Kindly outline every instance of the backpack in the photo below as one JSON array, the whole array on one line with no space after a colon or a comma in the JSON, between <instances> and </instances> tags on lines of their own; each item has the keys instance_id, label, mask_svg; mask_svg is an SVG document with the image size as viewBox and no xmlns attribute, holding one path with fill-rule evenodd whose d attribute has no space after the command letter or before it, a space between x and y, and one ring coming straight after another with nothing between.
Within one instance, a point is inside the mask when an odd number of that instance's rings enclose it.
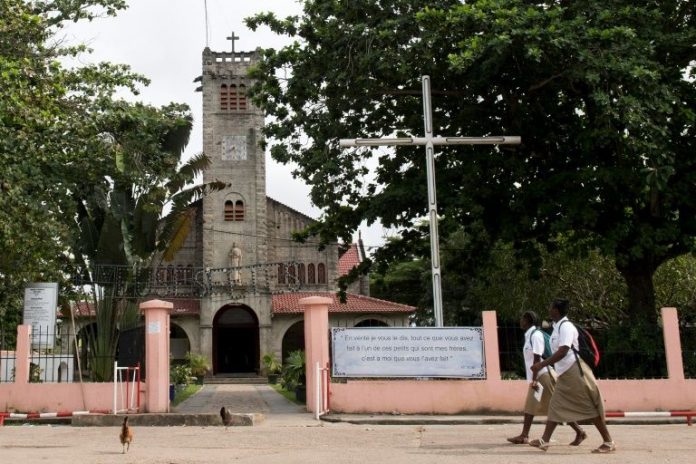
<instances>
[{"instance_id":1,"label":"backpack","mask_svg":"<svg viewBox=\"0 0 696 464\"><path fill-rule=\"evenodd\" d=\"M553 353L550 342L550 335L542 329L538 328L534 330L530 336L530 346L532 346L532 342L531 338L537 331L541 332L544 338L544 350L541 356L543 360L550 357Z\"/></svg>"},{"instance_id":2,"label":"backpack","mask_svg":"<svg viewBox=\"0 0 696 464\"><path fill-rule=\"evenodd\" d=\"M589 331L583 327L582 327L577 324L573 323L578 332L578 349L572 348L576 355L580 356L586 364L592 368L596 368L600 361L600 353L597 344Z\"/></svg>"}]
</instances>

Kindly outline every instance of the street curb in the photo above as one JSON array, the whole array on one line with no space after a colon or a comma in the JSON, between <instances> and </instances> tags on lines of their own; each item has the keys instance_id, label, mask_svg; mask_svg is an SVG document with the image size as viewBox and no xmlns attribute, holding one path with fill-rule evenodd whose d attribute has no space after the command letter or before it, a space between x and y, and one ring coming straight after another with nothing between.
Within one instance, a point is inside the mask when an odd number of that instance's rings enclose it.
<instances>
[{"instance_id":1,"label":"street curb","mask_svg":"<svg viewBox=\"0 0 696 464\"><path fill-rule=\"evenodd\" d=\"M330 423L346 423L358 425L488 425L521 424L523 421L521 416L413 416L403 415L391 417L387 416L371 416L331 414L321 415L321 420ZM657 418L607 418L607 424L612 425L651 425L686 424L686 418L681 418L661 417ZM534 424L545 424L545 419L535 419Z\"/></svg>"},{"instance_id":2,"label":"street curb","mask_svg":"<svg viewBox=\"0 0 696 464\"><path fill-rule=\"evenodd\" d=\"M214 413L202 414L191 414L163 413L161 414L129 414L129 425L134 426L198 426L202 427L215 426L224 426L219 415ZM125 415L94 415L90 416L75 416L72 422L72 426L78 427L93 426L107 426L112 427L121 425ZM258 413L237 413L233 415L235 419L232 426L253 426L258 425L265 420L265 415Z\"/></svg>"}]
</instances>

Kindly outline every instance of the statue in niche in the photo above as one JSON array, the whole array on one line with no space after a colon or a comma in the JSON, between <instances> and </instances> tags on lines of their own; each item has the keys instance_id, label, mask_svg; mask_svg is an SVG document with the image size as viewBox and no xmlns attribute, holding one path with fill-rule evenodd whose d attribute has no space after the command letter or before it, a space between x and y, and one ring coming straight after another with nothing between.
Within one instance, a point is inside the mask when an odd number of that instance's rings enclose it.
<instances>
[{"instance_id":1,"label":"statue in niche","mask_svg":"<svg viewBox=\"0 0 696 464\"><path fill-rule=\"evenodd\" d=\"M233 283L237 284L241 283L239 268L241 266L242 256L242 251L238 246L234 242L228 254L229 264L232 269L232 279Z\"/></svg>"}]
</instances>

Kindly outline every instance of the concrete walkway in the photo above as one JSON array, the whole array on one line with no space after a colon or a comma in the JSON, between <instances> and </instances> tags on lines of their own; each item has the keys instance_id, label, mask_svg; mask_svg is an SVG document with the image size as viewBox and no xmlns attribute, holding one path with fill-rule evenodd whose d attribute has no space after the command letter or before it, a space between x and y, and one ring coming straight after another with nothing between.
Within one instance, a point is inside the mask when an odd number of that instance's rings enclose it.
<instances>
[{"instance_id":1,"label":"concrete walkway","mask_svg":"<svg viewBox=\"0 0 696 464\"><path fill-rule=\"evenodd\" d=\"M207 384L201 390L175 407L172 412L183 414L218 414L222 406L229 408L233 413L256 413L263 414L265 419L260 425L302 425L309 426L318 424L311 413L307 412L305 406L300 406L289 401L268 385L230 384Z\"/></svg>"}]
</instances>

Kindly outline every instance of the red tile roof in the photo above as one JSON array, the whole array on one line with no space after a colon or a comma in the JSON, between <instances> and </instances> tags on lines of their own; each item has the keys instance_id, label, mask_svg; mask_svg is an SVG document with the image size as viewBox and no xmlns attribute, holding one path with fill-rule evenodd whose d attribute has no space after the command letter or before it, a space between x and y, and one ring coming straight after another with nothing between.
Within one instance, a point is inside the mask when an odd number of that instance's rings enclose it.
<instances>
[{"instance_id":1,"label":"red tile roof","mask_svg":"<svg viewBox=\"0 0 696 464\"><path fill-rule=\"evenodd\" d=\"M347 300L345 304L340 303L335 292L319 292L304 292L280 294L274 295L272 299L272 312L275 314L288 314L303 313L304 309L299 304L300 299L311 296L319 296L332 298L333 302L329 306L329 313L339 313L348 312L353 313L380 312L403 313L410 313L416 311L415 307L392 302L362 295L351 294L347 294Z\"/></svg>"},{"instance_id":2,"label":"red tile roof","mask_svg":"<svg viewBox=\"0 0 696 464\"><path fill-rule=\"evenodd\" d=\"M359 252L357 244L351 244L350 248L339 258L337 271L339 276L343 276L349 273L355 266L359 265L361 261Z\"/></svg>"},{"instance_id":3,"label":"red tile roof","mask_svg":"<svg viewBox=\"0 0 696 464\"><path fill-rule=\"evenodd\" d=\"M303 313L303 309L299 304L300 299L311 296L321 296L330 298L334 301L329 305L329 312L334 313L373 313L377 312L400 313L411 313L415 311L415 307L361 295L348 293L346 304L340 303L335 292L317 291L315 292L305 292L278 294L272 296L272 313L277 314L294 314ZM171 316L184 315L200 315L200 301L196 299L164 299L175 304ZM76 317L95 317L93 303L78 302L73 305Z\"/></svg>"},{"instance_id":4,"label":"red tile roof","mask_svg":"<svg viewBox=\"0 0 696 464\"><path fill-rule=\"evenodd\" d=\"M174 306L171 314L172 316L181 315L196 315L200 314L200 301L197 299L163 299L163 301L172 302ZM73 310L76 317L92 317L96 316L93 303L81 301L73 304ZM64 316L61 311L59 316Z\"/></svg>"}]
</instances>

